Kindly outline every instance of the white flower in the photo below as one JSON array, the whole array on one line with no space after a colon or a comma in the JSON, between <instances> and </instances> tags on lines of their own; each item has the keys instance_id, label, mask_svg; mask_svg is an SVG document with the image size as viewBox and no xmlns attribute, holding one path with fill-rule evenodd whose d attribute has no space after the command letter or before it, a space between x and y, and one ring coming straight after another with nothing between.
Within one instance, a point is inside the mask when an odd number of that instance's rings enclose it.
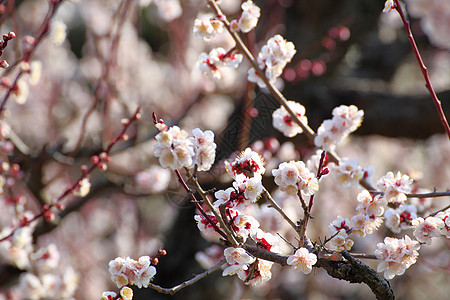
<instances>
[{"instance_id":1,"label":"white flower","mask_svg":"<svg viewBox=\"0 0 450 300\"><path fill-rule=\"evenodd\" d=\"M198 65L199 69L205 74L219 80L222 78L221 71L222 68L225 67L237 68L240 63L241 63L243 58L242 54L236 54L231 51L227 53L223 48L219 47L213 49L207 54L203 52L199 55Z\"/></svg>"},{"instance_id":2,"label":"white flower","mask_svg":"<svg viewBox=\"0 0 450 300\"><path fill-rule=\"evenodd\" d=\"M361 124L364 112L353 105L349 106L341 105L341 106L334 108L332 112L333 116L331 120L324 120L318 129L317 134L314 141L316 146L328 151L332 151L340 142L352 132L356 130Z\"/></svg>"},{"instance_id":3,"label":"white flower","mask_svg":"<svg viewBox=\"0 0 450 300\"><path fill-rule=\"evenodd\" d=\"M393 9L395 9L395 4L393 0L387 0L385 3L385 5L383 11L384 13L388 13L389 12Z\"/></svg>"},{"instance_id":4,"label":"white flower","mask_svg":"<svg viewBox=\"0 0 450 300\"><path fill-rule=\"evenodd\" d=\"M234 188L243 194L248 202L256 202L261 194L263 189L262 184L262 178L260 174L255 174L255 176L249 178L242 174L237 174L235 180L233 184Z\"/></svg>"},{"instance_id":5,"label":"white flower","mask_svg":"<svg viewBox=\"0 0 450 300\"><path fill-rule=\"evenodd\" d=\"M37 252L30 255L31 260L32 260L37 268L41 271L47 271L55 269L58 265L60 257L60 254L55 244L51 243L47 247L39 249Z\"/></svg>"},{"instance_id":6,"label":"white flower","mask_svg":"<svg viewBox=\"0 0 450 300\"><path fill-rule=\"evenodd\" d=\"M250 148L246 148L245 151L241 152L232 163L225 162L225 166L228 173L231 177L235 178L239 174L243 174L248 177L252 177L256 175L256 174L263 175L265 171L264 163L265 164L264 160L261 155L254 151Z\"/></svg>"},{"instance_id":7,"label":"white flower","mask_svg":"<svg viewBox=\"0 0 450 300\"><path fill-rule=\"evenodd\" d=\"M223 30L223 23L220 21L216 19L212 18L212 14L201 14L196 20L195 18L194 24L193 31L196 36L202 38L206 41L210 40L213 37L218 33L221 33Z\"/></svg>"},{"instance_id":8,"label":"white flower","mask_svg":"<svg viewBox=\"0 0 450 300\"><path fill-rule=\"evenodd\" d=\"M267 44L262 47L258 55L257 60L259 66L265 73L265 75L270 82L274 83L279 76L281 75L283 70L287 63L289 63L296 52L294 44L291 42L287 42L281 35L276 35L268 40ZM251 82L256 82L262 89L266 86L255 70L253 68L248 71L248 80Z\"/></svg>"},{"instance_id":9,"label":"white flower","mask_svg":"<svg viewBox=\"0 0 450 300\"><path fill-rule=\"evenodd\" d=\"M19 284L18 288L21 292L23 297L27 299L35 300L42 299L45 295L45 289L42 284L38 277L31 273L27 272L20 275L19 280Z\"/></svg>"},{"instance_id":10,"label":"white flower","mask_svg":"<svg viewBox=\"0 0 450 300\"><path fill-rule=\"evenodd\" d=\"M313 253L309 253L309 251L305 248L299 248L293 255L289 256L287 260L287 264L292 265L294 268L299 270L305 274L309 274L312 270L312 266L317 262L317 256Z\"/></svg>"},{"instance_id":11,"label":"white flower","mask_svg":"<svg viewBox=\"0 0 450 300\"><path fill-rule=\"evenodd\" d=\"M253 277L251 277L249 281L245 283L250 285L255 286L259 285L270 280L272 276L271 269L272 265L274 264L273 262L260 259L258 259L255 272L253 272ZM248 276L249 272L247 271L245 275ZM242 279L241 277L241 280L245 280L246 278Z\"/></svg>"},{"instance_id":12,"label":"white flower","mask_svg":"<svg viewBox=\"0 0 450 300\"><path fill-rule=\"evenodd\" d=\"M413 235L419 242L429 244L430 246L432 237L436 237L441 235L441 231L445 224L443 220L439 218L435 217L428 217L424 219L420 217L413 220L412 224L415 228Z\"/></svg>"},{"instance_id":13,"label":"white flower","mask_svg":"<svg viewBox=\"0 0 450 300\"><path fill-rule=\"evenodd\" d=\"M356 159L350 158L341 158L339 161L339 165L332 168L336 175L338 181L343 187L348 188L353 185L357 185L364 175L364 171L359 165Z\"/></svg>"},{"instance_id":14,"label":"white flower","mask_svg":"<svg viewBox=\"0 0 450 300\"><path fill-rule=\"evenodd\" d=\"M256 242L258 246L263 248L268 251L270 251L276 253L280 253L281 251L280 242L280 238L277 236L269 232L266 232L258 228L259 229L256 229L255 233L252 237L252 239Z\"/></svg>"},{"instance_id":15,"label":"white flower","mask_svg":"<svg viewBox=\"0 0 450 300\"><path fill-rule=\"evenodd\" d=\"M283 105L281 107L274 111L272 115L273 119L273 127L281 132L288 137L293 137L298 134L303 132L303 130L296 122L292 120L292 118L287 111ZM293 101L286 101L289 107L298 117L303 124L307 125L308 123L307 117L305 115L306 110L304 106L297 102Z\"/></svg>"},{"instance_id":16,"label":"white flower","mask_svg":"<svg viewBox=\"0 0 450 300\"><path fill-rule=\"evenodd\" d=\"M444 226L442 226L441 230L441 234L447 238L450 238L450 211L449 209L443 212L440 212L435 216L440 219L444 222Z\"/></svg>"},{"instance_id":17,"label":"white flower","mask_svg":"<svg viewBox=\"0 0 450 300\"><path fill-rule=\"evenodd\" d=\"M289 194L296 194L299 190L306 196L314 195L313 194L318 191L318 181L315 175L306 168L304 162L300 161L293 161L289 162L284 162L279 165L278 169L272 170L272 174L274 178L275 183L279 186L281 190Z\"/></svg>"},{"instance_id":18,"label":"white flower","mask_svg":"<svg viewBox=\"0 0 450 300\"><path fill-rule=\"evenodd\" d=\"M117 294L115 292L111 291L106 291L108 292L103 292L100 300L112 300L116 298L117 296Z\"/></svg>"},{"instance_id":19,"label":"white flower","mask_svg":"<svg viewBox=\"0 0 450 300\"><path fill-rule=\"evenodd\" d=\"M66 38L67 25L66 27L66 25L62 20L56 19L51 23L50 32L50 36L52 41L54 45L58 46L62 45Z\"/></svg>"},{"instance_id":20,"label":"white flower","mask_svg":"<svg viewBox=\"0 0 450 300\"><path fill-rule=\"evenodd\" d=\"M205 239L213 242L217 242L221 236L214 228L204 216L200 215L195 215L194 218L197 222L197 227L198 227L203 238L205 238ZM213 221L215 225L220 228L220 227L216 218L212 215L213 214L207 216Z\"/></svg>"},{"instance_id":21,"label":"white flower","mask_svg":"<svg viewBox=\"0 0 450 300\"><path fill-rule=\"evenodd\" d=\"M384 277L387 279L391 279L397 275L402 275L406 269L416 262L418 255L417 251L420 247L419 243L410 239L409 236L405 236L405 238L400 240L395 238L387 237L384 239L384 243L377 243L377 249L373 252L377 258L381 260L377 268L377 272L384 272Z\"/></svg>"},{"instance_id":22,"label":"white flower","mask_svg":"<svg viewBox=\"0 0 450 300\"><path fill-rule=\"evenodd\" d=\"M90 191L91 185L89 179L88 177L84 178L79 182L77 186L72 192L73 195L80 197L85 197Z\"/></svg>"},{"instance_id":23,"label":"white flower","mask_svg":"<svg viewBox=\"0 0 450 300\"><path fill-rule=\"evenodd\" d=\"M160 132L155 138L156 142L154 149L154 155L159 158L160 163L163 168L167 168L168 167L174 170L185 167L189 167L192 165L194 154L194 147L191 140L189 139L186 131L182 130L178 126L174 126L165 131Z\"/></svg>"},{"instance_id":24,"label":"white flower","mask_svg":"<svg viewBox=\"0 0 450 300\"><path fill-rule=\"evenodd\" d=\"M258 73L254 68L250 68L248 71L248 81L251 82L255 83L261 88L265 88L266 86L266 85L261 77ZM275 80L270 80L272 84L273 82L274 84Z\"/></svg>"},{"instance_id":25,"label":"white flower","mask_svg":"<svg viewBox=\"0 0 450 300\"><path fill-rule=\"evenodd\" d=\"M359 204L356 209L360 213L365 214L369 216L378 216L376 217L382 216L384 212L387 205L386 199L380 195L376 195L374 198L367 190L364 190L357 195L357 200Z\"/></svg>"},{"instance_id":26,"label":"white flower","mask_svg":"<svg viewBox=\"0 0 450 300\"><path fill-rule=\"evenodd\" d=\"M386 226L394 233L399 233L403 230L410 229L412 225L412 221L417 217L416 213L417 211L415 206L403 204L404 205L400 205L396 210L389 208L387 209L384 214Z\"/></svg>"},{"instance_id":27,"label":"white flower","mask_svg":"<svg viewBox=\"0 0 450 300\"><path fill-rule=\"evenodd\" d=\"M199 171L208 171L211 167L215 159L215 155L216 145L214 142L214 133L209 130L203 132L197 128L192 131L194 136L193 138L194 150L195 154L194 158L193 163L197 165Z\"/></svg>"},{"instance_id":28,"label":"white flower","mask_svg":"<svg viewBox=\"0 0 450 300\"><path fill-rule=\"evenodd\" d=\"M250 31L255 28L258 22L258 20L260 16L260 8L253 3L254 2L250 0L245 2L241 5L241 7L243 11L237 22L239 26L239 28L242 32L246 33Z\"/></svg>"},{"instance_id":29,"label":"white flower","mask_svg":"<svg viewBox=\"0 0 450 300\"><path fill-rule=\"evenodd\" d=\"M132 300L133 296L133 292L131 288L124 286L126 287L122 287L120 291L121 299L126 300Z\"/></svg>"},{"instance_id":30,"label":"white flower","mask_svg":"<svg viewBox=\"0 0 450 300\"><path fill-rule=\"evenodd\" d=\"M241 248L227 247L229 248L224 249L224 255L228 264L231 265L241 265L250 264L254 262L255 258L247 253L245 249Z\"/></svg>"},{"instance_id":31,"label":"white flower","mask_svg":"<svg viewBox=\"0 0 450 300\"><path fill-rule=\"evenodd\" d=\"M141 256L138 261L136 261L128 257L126 258L117 257L117 258L109 262L109 271L111 275L111 280L116 284L118 288L122 288L124 286L129 284L133 284L140 288L143 287L147 287L151 279L155 276L156 272L156 268L150 265L150 256Z\"/></svg>"},{"instance_id":32,"label":"white flower","mask_svg":"<svg viewBox=\"0 0 450 300\"><path fill-rule=\"evenodd\" d=\"M399 171L395 176L392 172L388 172L388 173L377 181L377 185L380 190L384 192L384 197L386 197L387 201L392 203L403 204L407 198L405 194L411 192L411 188L410 185L412 184L413 180L406 175L402 175Z\"/></svg>"}]
</instances>

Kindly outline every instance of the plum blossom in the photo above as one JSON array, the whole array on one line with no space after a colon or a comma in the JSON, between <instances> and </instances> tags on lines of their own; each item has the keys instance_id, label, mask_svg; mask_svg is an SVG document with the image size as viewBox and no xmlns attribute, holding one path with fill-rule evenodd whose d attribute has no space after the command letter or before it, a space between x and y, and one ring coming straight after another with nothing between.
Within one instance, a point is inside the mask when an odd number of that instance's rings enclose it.
<instances>
[{"instance_id":1,"label":"plum blossom","mask_svg":"<svg viewBox=\"0 0 450 300\"><path fill-rule=\"evenodd\" d=\"M222 276L235 275L236 273L241 280L245 280L246 276L246 272L249 268L249 264L255 263L255 258L247 253L244 248L239 248L229 247L224 250L224 255L228 265L229 266L223 270Z\"/></svg>"},{"instance_id":2,"label":"plum blossom","mask_svg":"<svg viewBox=\"0 0 450 300\"><path fill-rule=\"evenodd\" d=\"M333 245L339 250L350 250L354 244L353 240L349 239L348 236L350 232L352 226L352 222L347 218L344 219L343 217L338 215L337 217L328 227L332 235L335 235L332 240Z\"/></svg>"},{"instance_id":3,"label":"plum blossom","mask_svg":"<svg viewBox=\"0 0 450 300\"><path fill-rule=\"evenodd\" d=\"M248 0L241 5L242 11L243 9L241 16L238 18L237 23L238 27L242 32L247 33L256 27L258 20L260 16L260 8L253 3L253 1L249 0Z\"/></svg>"},{"instance_id":4,"label":"plum blossom","mask_svg":"<svg viewBox=\"0 0 450 300\"><path fill-rule=\"evenodd\" d=\"M257 174L251 178L247 177L243 174L239 174L235 177L235 181L233 182L233 186L225 190L218 190L215 194L217 201L213 202L215 207L219 207L220 205L224 205L228 208L232 208L238 210L243 210L247 206L257 201L263 189L261 180L262 180L261 175Z\"/></svg>"},{"instance_id":5,"label":"plum blossom","mask_svg":"<svg viewBox=\"0 0 450 300\"><path fill-rule=\"evenodd\" d=\"M211 50L208 54L204 52L200 54L198 62L198 66L201 71L205 74L219 80L222 78L221 69L225 67L233 68L237 68L242 61L243 57L242 54L233 53L233 51L227 52L223 48L219 47Z\"/></svg>"},{"instance_id":6,"label":"plum blossom","mask_svg":"<svg viewBox=\"0 0 450 300\"><path fill-rule=\"evenodd\" d=\"M111 300L116 299L117 295L115 292L111 291L105 291L107 292L103 292L101 297L100 300Z\"/></svg>"},{"instance_id":7,"label":"plum blossom","mask_svg":"<svg viewBox=\"0 0 450 300\"><path fill-rule=\"evenodd\" d=\"M339 160L339 164L331 169L336 175L337 180L343 187L348 188L354 185L357 185L364 175L364 169L360 167L358 161L352 158L342 158Z\"/></svg>"},{"instance_id":8,"label":"plum blossom","mask_svg":"<svg viewBox=\"0 0 450 300\"><path fill-rule=\"evenodd\" d=\"M412 223L415 229L413 233L414 237L420 242L425 244L430 245L432 241L430 240L434 237L437 237L441 235L441 231L445 224L443 220L439 218L435 217L428 217L424 219L420 217L413 220Z\"/></svg>"},{"instance_id":9,"label":"plum blossom","mask_svg":"<svg viewBox=\"0 0 450 300\"><path fill-rule=\"evenodd\" d=\"M189 139L186 131L182 130L177 126L173 126L167 130L159 132L155 137L156 142L153 154L158 157L160 163L163 168L170 168L174 170L185 167L190 167L192 164L194 155L195 155L193 142Z\"/></svg>"},{"instance_id":10,"label":"plum blossom","mask_svg":"<svg viewBox=\"0 0 450 300\"><path fill-rule=\"evenodd\" d=\"M296 52L294 44L285 40L281 35L276 35L269 39L266 45L262 47L258 55L257 60L260 68L264 71L267 78L271 83L274 83L278 77L282 74L284 67L289 63ZM253 67L248 72L248 79L250 82L254 82L258 84L261 88L265 88L265 83L261 79L259 75Z\"/></svg>"},{"instance_id":11,"label":"plum blossom","mask_svg":"<svg viewBox=\"0 0 450 300\"><path fill-rule=\"evenodd\" d=\"M363 213L370 216L372 215L377 216L382 216L384 212L387 205L386 199L380 195L373 196L366 190L364 190L357 195L357 200L359 203L356 209L359 213Z\"/></svg>"},{"instance_id":12,"label":"plum blossom","mask_svg":"<svg viewBox=\"0 0 450 300\"><path fill-rule=\"evenodd\" d=\"M317 257L314 253L310 253L307 248L300 248L296 250L296 251L293 255L289 256L287 260L287 264L293 266L294 268L299 270L305 274L309 274L312 270L312 266L317 262Z\"/></svg>"},{"instance_id":13,"label":"plum blossom","mask_svg":"<svg viewBox=\"0 0 450 300\"><path fill-rule=\"evenodd\" d=\"M225 167L228 173L231 177L235 178L239 174L243 174L248 177L252 177L256 175L256 174L263 175L265 171L265 162L261 155L254 151L250 148L246 148L243 152L240 153L232 163L225 161Z\"/></svg>"},{"instance_id":14,"label":"plum blossom","mask_svg":"<svg viewBox=\"0 0 450 300\"><path fill-rule=\"evenodd\" d=\"M254 272L252 272L252 275L250 270L246 270L245 273L246 277L244 281L250 276L250 277L247 282L244 282L248 285L249 284L253 286L256 286L266 282L270 280L272 276L271 270L272 266L274 263L273 262L261 259L259 259L254 263L257 265L251 268L254 268Z\"/></svg>"},{"instance_id":15,"label":"plum blossom","mask_svg":"<svg viewBox=\"0 0 450 300\"><path fill-rule=\"evenodd\" d=\"M395 209L388 208L384 213L385 221L386 226L394 233L399 233L403 230L412 228L412 222L417 216L417 210L415 206L411 205L404 204Z\"/></svg>"},{"instance_id":16,"label":"plum blossom","mask_svg":"<svg viewBox=\"0 0 450 300\"><path fill-rule=\"evenodd\" d=\"M150 258L149 256L142 256L136 261L128 257L126 258L119 257L109 262L109 271L111 275L111 280L116 284L118 288L131 284L135 285L139 288L146 287L148 286L151 279L155 276L156 272L156 268L151 265Z\"/></svg>"},{"instance_id":17,"label":"plum blossom","mask_svg":"<svg viewBox=\"0 0 450 300\"><path fill-rule=\"evenodd\" d=\"M193 142L195 155L193 159L193 164L197 165L199 171L208 171L211 167L215 159L215 155L216 145L214 142L214 134L211 130L207 130L203 132L198 128L197 128L192 131L193 136L192 141Z\"/></svg>"},{"instance_id":18,"label":"plum blossom","mask_svg":"<svg viewBox=\"0 0 450 300\"><path fill-rule=\"evenodd\" d=\"M196 36L201 38L206 41L210 40L213 37L218 33L221 33L223 30L223 24L220 20L213 18L211 14L201 14L196 20L195 18L194 24L193 31Z\"/></svg>"},{"instance_id":19,"label":"plum blossom","mask_svg":"<svg viewBox=\"0 0 450 300\"><path fill-rule=\"evenodd\" d=\"M398 204L402 204L407 200L406 193L411 193L411 185L413 180L406 175L399 172L394 176L393 172L389 172L377 181L377 185L379 189L383 192L388 202Z\"/></svg>"},{"instance_id":20,"label":"plum blossom","mask_svg":"<svg viewBox=\"0 0 450 300\"><path fill-rule=\"evenodd\" d=\"M444 226L442 226L441 230L441 234L447 238L450 238L450 209L447 209L447 210L443 212L439 212L435 217L440 219L444 222Z\"/></svg>"},{"instance_id":21,"label":"plum blossom","mask_svg":"<svg viewBox=\"0 0 450 300\"><path fill-rule=\"evenodd\" d=\"M85 197L90 192L91 184L89 178L86 177L81 180L76 187L72 192L73 195L80 197Z\"/></svg>"},{"instance_id":22,"label":"plum blossom","mask_svg":"<svg viewBox=\"0 0 450 300\"><path fill-rule=\"evenodd\" d=\"M395 9L395 4L393 0L387 0L385 3L385 5L383 11L384 13L388 13L392 10Z\"/></svg>"},{"instance_id":23,"label":"plum blossom","mask_svg":"<svg viewBox=\"0 0 450 300\"><path fill-rule=\"evenodd\" d=\"M276 253L280 253L281 251L280 242L280 238L277 236L269 232L266 232L258 228L255 232L255 233L252 237L252 239L256 242L259 247L263 248L268 251L270 251Z\"/></svg>"},{"instance_id":24,"label":"plum blossom","mask_svg":"<svg viewBox=\"0 0 450 300\"><path fill-rule=\"evenodd\" d=\"M353 105L348 106L342 105L341 106L334 108L332 112L333 117L329 120L324 120L317 130L317 134L314 141L316 146L328 151L334 150L337 144L338 144L352 132L356 130L361 125L364 114L364 112Z\"/></svg>"},{"instance_id":25,"label":"plum blossom","mask_svg":"<svg viewBox=\"0 0 450 300\"><path fill-rule=\"evenodd\" d=\"M395 238L387 237L384 239L384 243L377 243L377 249L373 252L377 258L381 260L377 268L377 272L384 272L384 277L387 279L391 279L397 275L402 275L406 269L416 262L418 254L417 250L419 250L420 246L419 242L410 239L408 235L404 238L400 240Z\"/></svg>"},{"instance_id":26,"label":"plum blossom","mask_svg":"<svg viewBox=\"0 0 450 300\"><path fill-rule=\"evenodd\" d=\"M306 196L314 195L313 194L318 191L318 181L315 175L306 168L304 162L299 161L282 162L277 169L272 170L272 175L274 176L274 180L281 190L289 194L295 194L300 191Z\"/></svg>"},{"instance_id":27,"label":"plum blossom","mask_svg":"<svg viewBox=\"0 0 450 300\"><path fill-rule=\"evenodd\" d=\"M221 236L214 228L208 220L202 215L195 215L194 218L196 222L197 220L197 226L201 233L202 237L209 241L216 242L221 238ZM208 216L211 221L218 227L220 228L219 222L218 221L215 217L214 215L210 214Z\"/></svg>"},{"instance_id":28,"label":"plum blossom","mask_svg":"<svg viewBox=\"0 0 450 300\"><path fill-rule=\"evenodd\" d=\"M273 127L283 133L287 137L293 137L303 132L303 130L296 122L292 120L292 118L283 105L281 107L274 111L272 115L273 119ZM297 102L293 101L286 101L289 107L298 117L302 123L306 125L308 124L308 120L305 114L306 111L304 106Z\"/></svg>"}]
</instances>

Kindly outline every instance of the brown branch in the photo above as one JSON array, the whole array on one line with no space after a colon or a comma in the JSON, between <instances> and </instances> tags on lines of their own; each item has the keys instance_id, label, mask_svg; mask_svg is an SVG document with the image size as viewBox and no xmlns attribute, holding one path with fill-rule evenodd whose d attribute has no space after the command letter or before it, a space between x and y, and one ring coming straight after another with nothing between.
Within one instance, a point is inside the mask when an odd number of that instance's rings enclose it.
<instances>
[{"instance_id":1,"label":"brown branch","mask_svg":"<svg viewBox=\"0 0 450 300\"><path fill-rule=\"evenodd\" d=\"M424 63L419 51L411 30L410 25L406 18L402 8L398 0L394 0L395 4L395 8L400 16L406 32L417 61L422 72L426 85L426 87L430 94L439 116L442 124L450 140L450 127L443 111L441 103L436 94L432 85L428 74L428 70Z\"/></svg>"},{"instance_id":2,"label":"brown branch","mask_svg":"<svg viewBox=\"0 0 450 300\"><path fill-rule=\"evenodd\" d=\"M211 268L204 272L197 275L191 279L171 288L164 288L158 285L150 283L148 287L155 290L160 293L173 295L182 289L193 284L202 279L221 268L225 263L225 259L222 259L221 261Z\"/></svg>"}]
</instances>

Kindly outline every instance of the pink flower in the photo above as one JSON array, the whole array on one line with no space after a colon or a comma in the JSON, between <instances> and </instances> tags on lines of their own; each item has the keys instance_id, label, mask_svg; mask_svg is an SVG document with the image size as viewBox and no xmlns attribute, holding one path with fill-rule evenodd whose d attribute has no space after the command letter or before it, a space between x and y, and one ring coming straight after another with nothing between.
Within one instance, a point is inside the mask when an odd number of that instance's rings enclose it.
<instances>
[{"instance_id":1,"label":"pink flower","mask_svg":"<svg viewBox=\"0 0 450 300\"><path fill-rule=\"evenodd\" d=\"M309 251L305 248L299 248L294 254L288 257L287 262L288 264L293 266L294 268L299 270L305 274L309 274L312 270L312 266L317 262L317 256L313 253L309 253Z\"/></svg>"},{"instance_id":2,"label":"pink flower","mask_svg":"<svg viewBox=\"0 0 450 300\"><path fill-rule=\"evenodd\" d=\"M431 243L431 238L436 237L441 235L441 230L445 225L443 220L439 218L435 217L428 217L424 219L420 217L413 220L412 224L415 228L413 235L419 242L428 244L429 246Z\"/></svg>"}]
</instances>

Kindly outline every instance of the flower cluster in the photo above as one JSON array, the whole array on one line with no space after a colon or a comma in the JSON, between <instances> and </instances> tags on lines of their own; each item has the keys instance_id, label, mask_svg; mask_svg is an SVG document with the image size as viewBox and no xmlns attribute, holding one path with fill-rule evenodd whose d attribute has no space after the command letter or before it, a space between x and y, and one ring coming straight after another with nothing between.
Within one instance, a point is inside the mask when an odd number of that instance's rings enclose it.
<instances>
[{"instance_id":1,"label":"flower cluster","mask_svg":"<svg viewBox=\"0 0 450 300\"><path fill-rule=\"evenodd\" d=\"M355 235L360 236L364 236L367 234L371 234L380 227L383 221L381 217L383 214L387 205L387 203L385 199L379 195L373 196L366 190L364 190L357 195L357 199L359 203L356 209L358 213L351 218L352 227L352 231Z\"/></svg>"},{"instance_id":2,"label":"flower cluster","mask_svg":"<svg viewBox=\"0 0 450 300\"><path fill-rule=\"evenodd\" d=\"M249 32L255 28L258 22L260 15L260 8L254 4L252 0L249 0L241 4L242 12L239 18L236 20L231 21L230 24L232 30L236 32L241 31L245 33Z\"/></svg>"},{"instance_id":3,"label":"flower cluster","mask_svg":"<svg viewBox=\"0 0 450 300\"><path fill-rule=\"evenodd\" d=\"M355 242L348 238L351 231L352 225L351 221L347 218L344 219L342 216L338 216L328 227L331 232L334 236L332 240L333 245L339 250L350 250Z\"/></svg>"},{"instance_id":4,"label":"flower cluster","mask_svg":"<svg viewBox=\"0 0 450 300\"><path fill-rule=\"evenodd\" d=\"M243 210L244 208L252 203L256 202L262 191L262 181L261 175L257 174L252 177L247 177L243 174L236 175L236 177L232 187L225 190L220 190L215 193L215 196L217 200L214 204L217 207L224 205L228 208L234 208L239 210Z\"/></svg>"},{"instance_id":5,"label":"flower cluster","mask_svg":"<svg viewBox=\"0 0 450 300\"><path fill-rule=\"evenodd\" d=\"M282 74L284 67L289 63L296 52L294 44L285 40L281 35L276 35L269 39L266 45L264 45L258 55L257 60L259 66L265 73L265 75L270 82L274 83L278 77ZM248 81L257 83L261 88L265 88L265 84L255 69L251 68L248 72Z\"/></svg>"},{"instance_id":6,"label":"flower cluster","mask_svg":"<svg viewBox=\"0 0 450 300\"><path fill-rule=\"evenodd\" d=\"M431 244L431 240L433 237L437 237L444 234L444 230L443 230L446 225L442 219L438 217L433 217L431 216L424 219L420 217L413 220L412 225L414 226L414 230L413 234L416 239L420 242L429 245Z\"/></svg>"},{"instance_id":7,"label":"flower cluster","mask_svg":"<svg viewBox=\"0 0 450 300\"><path fill-rule=\"evenodd\" d=\"M384 243L377 243L377 249L373 252L377 258L381 260L377 268L377 272L384 272L384 277L387 279L391 279L397 275L402 275L408 267L415 263L419 254L417 252L420 248L420 243L412 239L406 235L403 239L399 239L388 237L384 238Z\"/></svg>"},{"instance_id":8,"label":"flower cluster","mask_svg":"<svg viewBox=\"0 0 450 300\"><path fill-rule=\"evenodd\" d=\"M273 127L283 133L287 137L293 137L303 132L303 130L297 123L292 120L292 118L284 106L282 106L275 110L272 115L273 123ZM305 114L306 111L304 106L297 102L293 101L287 101L287 104L291 110L295 113L303 124L306 125L308 124L308 120Z\"/></svg>"},{"instance_id":9,"label":"flower cluster","mask_svg":"<svg viewBox=\"0 0 450 300\"><path fill-rule=\"evenodd\" d=\"M111 280L116 284L118 288L131 284L135 285L140 288L148 286L151 279L155 276L156 272L156 268L151 265L150 256L142 256L137 261L132 259L128 257L125 258L119 257L109 262L109 271L111 275Z\"/></svg>"},{"instance_id":10,"label":"flower cluster","mask_svg":"<svg viewBox=\"0 0 450 300\"><path fill-rule=\"evenodd\" d=\"M436 217L440 219L444 222L444 226L442 226L441 230L441 234L447 238L450 238L450 209L445 210L447 211L442 212L442 211L437 214Z\"/></svg>"},{"instance_id":11,"label":"flower cluster","mask_svg":"<svg viewBox=\"0 0 450 300\"><path fill-rule=\"evenodd\" d=\"M385 220L385 224L391 231L395 233L399 233L403 230L412 228L412 221L417 218L417 208L413 205L403 204L396 208L397 209L388 208L384 214Z\"/></svg>"},{"instance_id":12,"label":"flower cluster","mask_svg":"<svg viewBox=\"0 0 450 300\"><path fill-rule=\"evenodd\" d=\"M258 285L271 279L271 269L273 262L268 261L260 259L256 259L252 256L247 253L244 248L237 248L229 247L224 250L224 255L226 259L228 266L229 267L225 268L222 274L223 276L234 275L236 274L239 278L247 284Z\"/></svg>"},{"instance_id":13,"label":"flower cluster","mask_svg":"<svg viewBox=\"0 0 450 300\"><path fill-rule=\"evenodd\" d=\"M237 174L243 174L247 177L252 177L256 175L256 174L263 175L265 171L265 167L264 166L265 162L263 158L258 153L254 151L250 148L246 148L243 152L240 153L232 163L226 161L225 166L228 173L232 178L236 178Z\"/></svg>"},{"instance_id":14,"label":"flower cluster","mask_svg":"<svg viewBox=\"0 0 450 300\"><path fill-rule=\"evenodd\" d=\"M221 33L223 30L223 23L219 20L215 18L214 18L209 14L203 14L196 19L195 18L194 24L193 31L196 36L205 40L206 41L210 40L213 37L218 33Z\"/></svg>"},{"instance_id":15,"label":"flower cluster","mask_svg":"<svg viewBox=\"0 0 450 300\"><path fill-rule=\"evenodd\" d=\"M293 255L289 256L287 260L287 264L293 266L294 268L299 270L305 274L309 274L312 270L312 266L317 262L317 257L314 253L310 253L307 248L300 248L296 250L296 251Z\"/></svg>"},{"instance_id":16,"label":"flower cluster","mask_svg":"<svg viewBox=\"0 0 450 300\"><path fill-rule=\"evenodd\" d=\"M317 135L314 140L316 147L322 147L323 150L331 151L335 149L336 145L338 144L352 132L356 130L361 124L364 112L353 105L348 106L342 105L333 109L332 114L333 115L332 119L326 120L321 124L317 131Z\"/></svg>"},{"instance_id":17,"label":"flower cluster","mask_svg":"<svg viewBox=\"0 0 450 300\"><path fill-rule=\"evenodd\" d=\"M330 169L334 173L337 180L342 186L346 188L359 184L359 181L364 177L366 170L360 167L358 161L352 158L341 158L338 165Z\"/></svg>"},{"instance_id":18,"label":"flower cluster","mask_svg":"<svg viewBox=\"0 0 450 300\"><path fill-rule=\"evenodd\" d=\"M214 136L213 132L208 130L204 132L197 128L192 131L194 137L189 138L187 132L176 126L169 128L158 123L157 126L160 131L155 138L156 142L154 149L154 155L159 158L159 162L163 168L179 169L185 167L190 168L197 164L199 170L206 171L210 169L214 161L216 145L214 142Z\"/></svg>"},{"instance_id":19,"label":"flower cluster","mask_svg":"<svg viewBox=\"0 0 450 300\"><path fill-rule=\"evenodd\" d=\"M398 204L396 205L402 204L407 200L406 194L411 192L411 186L413 180L406 175L399 172L394 176L393 172L389 172L377 181L377 187L383 192L385 197L389 203Z\"/></svg>"},{"instance_id":20,"label":"flower cluster","mask_svg":"<svg viewBox=\"0 0 450 300\"><path fill-rule=\"evenodd\" d=\"M234 53L234 50L228 52L224 49L220 47L211 50L208 55L205 51L200 54L198 64L200 71L207 75L211 76L216 79L222 79L221 69L224 67L237 68L242 61L243 57L242 54L238 54Z\"/></svg>"},{"instance_id":21,"label":"flower cluster","mask_svg":"<svg viewBox=\"0 0 450 300\"><path fill-rule=\"evenodd\" d=\"M312 195L318 191L318 180L315 174L312 173L305 165L304 161L291 161L281 163L277 169L272 170L272 175L274 176L274 180L281 190L289 194L295 194L301 191L303 195L308 196Z\"/></svg>"}]
</instances>

